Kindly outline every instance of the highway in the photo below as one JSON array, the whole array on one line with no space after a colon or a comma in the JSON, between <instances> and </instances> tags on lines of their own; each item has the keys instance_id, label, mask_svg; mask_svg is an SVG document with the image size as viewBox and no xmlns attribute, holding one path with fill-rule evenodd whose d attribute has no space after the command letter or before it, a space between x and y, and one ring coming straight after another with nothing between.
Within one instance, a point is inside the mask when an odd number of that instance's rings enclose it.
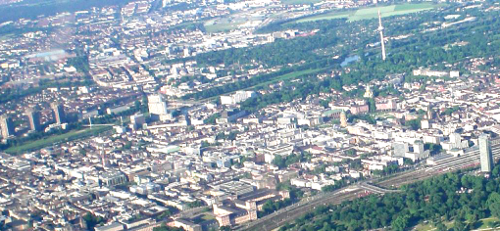
<instances>
[{"instance_id":1,"label":"highway","mask_svg":"<svg viewBox=\"0 0 500 231\"><path fill-rule=\"evenodd\" d=\"M401 173L387 179L372 179L344 188L328 193L322 193L313 197L307 198L295 204L279 210L272 214L266 216L255 221L247 223L241 226L237 227L237 230L262 230L267 231L275 229L285 224L292 222L299 217L315 209L317 206L331 204L329 205L339 204L345 201L365 196L371 193L376 193L380 194L397 192L400 190L392 190L389 188L397 188L403 185L412 183L430 178L442 174L458 170L477 166L479 163L479 150L476 148L470 148L461 156L442 159L437 161L435 166L427 167ZM500 139L491 141L491 149L495 160L500 157Z\"/></svg>"}]
</instances>

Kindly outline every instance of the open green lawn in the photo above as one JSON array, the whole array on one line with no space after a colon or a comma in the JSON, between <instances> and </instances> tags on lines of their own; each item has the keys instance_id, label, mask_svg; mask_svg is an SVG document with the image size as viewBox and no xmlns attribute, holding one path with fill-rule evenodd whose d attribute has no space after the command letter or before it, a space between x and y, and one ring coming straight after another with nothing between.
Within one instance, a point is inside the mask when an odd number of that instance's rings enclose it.
<instances>
[{"instance_id":1,"label":"open green lawn","mask_svg":"<svg viewBox=\"0 0 500 231\"><path fill-rule=\"evenodd\" d=\"M219 24L205 25L205 27L206 31L212 33L216 32L231 31L229 30L234 29L238 26L237 25L228 23L222 23L224 24Z\"/></svg>"},{"instance_id":2,"label":"open green lawn","mask_svg":"<svg viewBox=\"0 0 500 231\"><path fill-rule=\"evenodd\" d=\"M480 229L493 228L495 228L491 226L496 222L496 223L500 222L500 219L499 219L495 217L491 217L489 218L481 219L480 222L481 222L481 226L477 228Z\"/></svg>"},{"instance_id":3,"label":"open green lawn","mask_svg":"<svg viewBox=\"0 0 500 231\"><path fill-rule=\"evenodd\" d=\"M91 129L90 128L82 130L74 131L69 132L64 134L51 136L46 138L29 142L19 146L8 148L5 152L12 154L18 154L24 152L36 150L53 145L53 144L70 141L89 136L96 133L103 132L110 129L112 126L98 126L100 127L95 127Z\"/></svg>"},{"instance_id":4,"label":"open green lawn","mask_svg":"<svg viewBox=\"0 0 500 231\"><path fill-rule=\"evenodd\" d=\"M329 20L341 18L348 18L351 14L353 12L346 12L348 11L343 12L335 11L336 12L332 12L324 14L317 15L300 19L294 22L300 23L322 20Z\"/></svg>"},{"instance_id":5,"label":"open green lawn","mask_svg":"<svg viewBox=\"0 0 500 231\"><path fill-rule=\"evenodd\" d=\"M435 229L431 224L421 224L417 226L412 230L417 231L429 231Z\"/></svg>"},{"instance_id":6,"label":"open green lawn","mask_svg":"<svg viewBox=\"0 0 500 231\"><path fill-rule=\"evenodd\" d=\"M488 217L490 218L486 218L479 220L475 227L473 227L473 230L498 230L499 228L495 226L491 226L494 225L500 222L500 219L499 219L495 217ZM414 227L412 230L417 231L433 231L437 229L431 224L429 223L427 224L420 224ZM447 228L453 228L454 221L449 221L451 222L447 222L443 223L445 224Z\"/></svg>"},{"instance_id":7,"label":"open green lawn","mask_svg":"<svg viewBox=\"0 0 500 231\"><path fill-rule=\"evenodd\" d=\"M322 20L328 20L342 18L346 18L350 21L362 20L367 19L378 18L378 10L381 10L381 17L388 17L397 15L401 15L419 12L419 11L430 10L443 5L434 4L430 3L418 3L414 4L410 3L404 3L406 4L390 5L391 6L370 7L356 10L340 11L335 11L318 15L314 15L296 20L295 22L299 23L315 21Z\"/></svg>"},{"instance_id":8,"label":"open green lawn","mask_svg":"<svg viewBox=\"0 0 500 231\"><path fill-rule=\"evenodd\" d=\"M326 70L322 68L320 69L311 69L300 71L293 72L286 74L282 75L272 79L272 80L260 83L259 84L252 87L251 88L268 85L276 82L291 79L293 79L303 75L318 73L319 72L324 70Z\"/></svg>"},{"instance_id":9,"label":"open green lawn","mask_svg":"<svg viewBox=\"0 0 500 231\"><path fill-rule=\"evenodd\" d=\"M209 20L204 23L204 26L207 32L219 32L228 31L232 29L235 29L240 25L246 22L247 21L246 17L235 15L229 17L219 18Z\"/></svg>"},{"instance_id":10,"label":"open green lawn","mask_svg":"<svg viewBox=\"0 0 500 231\"><path fill-rule=\"evenodd\" d=\"M213 215L209 213L205 213L205 215L204 213L202 219L206 221L208 220L212 220L215 219L215 215L214 217Z\"/></svg>"},{"instance_id":11,"label":"open green lawn","mask_svg":"<svg viewBox=\"0 0 500 231\"><path fill-rule=\"evenodd\" d=\"M281 0L282 3L285 4L289 5L298 4L308 4L321 2L323 0Z\"/></svg>"}]
</instances>

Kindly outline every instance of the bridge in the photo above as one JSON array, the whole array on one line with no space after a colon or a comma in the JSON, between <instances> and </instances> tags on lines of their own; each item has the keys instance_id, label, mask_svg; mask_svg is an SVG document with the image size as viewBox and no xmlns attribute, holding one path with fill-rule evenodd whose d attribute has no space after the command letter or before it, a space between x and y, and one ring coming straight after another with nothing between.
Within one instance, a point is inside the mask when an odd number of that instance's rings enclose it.
<instances>
[{"instance_id":1,"label":"bridge","mask_svg":"<svg viewBox=\"0 0 500 231\"><path fill-rule=\"evenodd\" d=\"M394 190L382 188L374 185L367 182L363 182L357 185L356 186L361 189L374 193L379 194L394 193L403 192L400 190Z\"/></svg>"}]
</instances>

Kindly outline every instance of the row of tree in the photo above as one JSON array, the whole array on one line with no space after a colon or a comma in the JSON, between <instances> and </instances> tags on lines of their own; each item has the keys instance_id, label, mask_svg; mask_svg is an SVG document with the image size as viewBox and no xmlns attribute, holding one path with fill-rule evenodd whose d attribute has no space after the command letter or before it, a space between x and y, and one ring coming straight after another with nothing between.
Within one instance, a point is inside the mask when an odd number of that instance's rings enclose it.
<instances>
[{"instance_id":1,"label":"row of tree","mask_svg":"<svg viewBox=\"0 0 500 231\"><path fill-rule=\"evenodd\" d=\"M402 187L403 193L387 194L381 197L373 195L334 206L326 206L318 208L313 212L303 216L296 220L294 224L285 225L279 230L366 230L389 227L393 230L402 231L425 221L430 222L439 230L448 230L445 224L453 223L453 230L458 231L474 229L481 225L480 219L491 217L500 218L500 173L500 166L496 166L490 179L480 176L476 176L466 172L462 173L450 173L429 179L422 182Z\"/></svg>"}]
</instances>

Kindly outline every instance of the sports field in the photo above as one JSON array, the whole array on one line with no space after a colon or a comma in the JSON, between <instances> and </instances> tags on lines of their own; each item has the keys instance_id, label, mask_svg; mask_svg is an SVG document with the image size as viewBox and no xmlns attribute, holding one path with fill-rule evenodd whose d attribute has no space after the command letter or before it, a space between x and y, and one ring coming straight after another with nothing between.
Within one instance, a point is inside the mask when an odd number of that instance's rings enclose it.
<instances>
[{"instance_id":1,"label":"sports field","mask_svg":"<svg viewBox=\"0 0 500 231\"><path fill-rule=\"evenodd\" d=\"M443 5L439 5L430 3L418 3L414 4L408 3L406 4L402 4L385 6L377 7L372 7L355 10L341 11L335 11L318 15L314 15L296 20L295 22L299 23L315 21L322 20L328 20L342 18L346 18L350 21L362 20L367 19L377 18L378 17L377 13L379 9L382 17L388 17L397 15L401 15L419 12L421 11L433 9Z\"/></svg>"},{"instance_id":2,"label":"sports field","mask_svg":"<svg viewBox=\"0 0 500 231\"><path fill-rule=\"evenodd\" d=\"M239 19L236 20L232 18L223 18L219 19L213 19L208 21L204 23L204 26L207 32L215 32L228 31L234 29L236 29L238 25L239 25L245 22L244 21Z\"/></svg>"}]
</instances>

